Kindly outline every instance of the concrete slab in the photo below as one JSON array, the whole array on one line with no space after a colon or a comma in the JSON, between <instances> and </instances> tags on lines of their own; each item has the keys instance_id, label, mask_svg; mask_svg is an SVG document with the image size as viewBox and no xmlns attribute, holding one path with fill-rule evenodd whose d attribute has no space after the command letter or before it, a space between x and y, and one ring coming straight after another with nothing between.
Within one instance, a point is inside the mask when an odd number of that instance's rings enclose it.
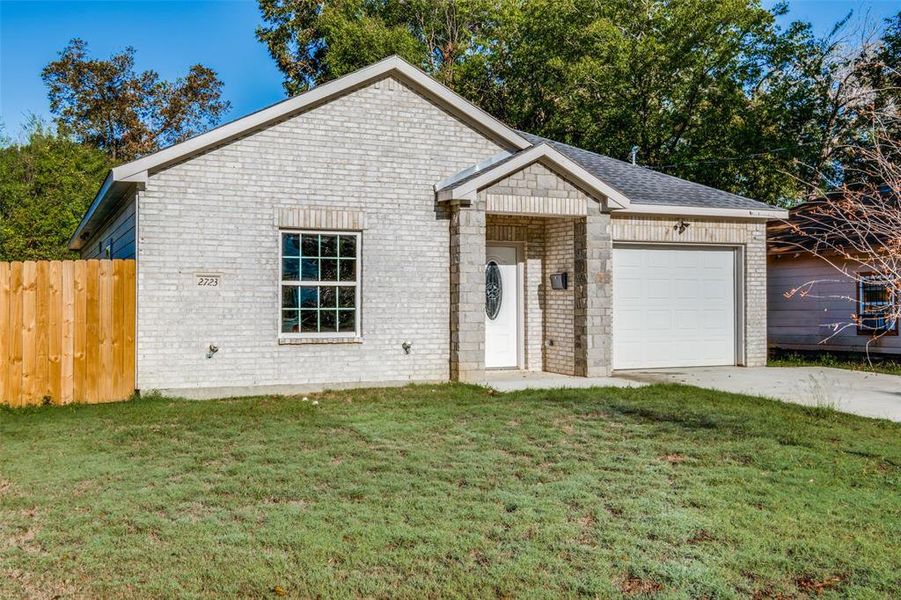
<instances>
[{"instance_id":1,"label":"concrete slab","mask_svg":"<svg viewBox=\"0 0 901 600\"><path fill-rule=\"evenodd\" d=\"M553 373L513 370L486 371L486 385L500 392L506 392L530 389L555 389L601 387L639 387L647 385L640 381L614 377L597 377L591 378L567 376Z\"/></svg>"},{"instance_id":2,"label":"concrete slab","mask_svg":"<svg viewBox=\"0 0 901 600\"><path fill-rule=\"evenodd\" d=\"M778 368L772 367L749 368L739 367L705 367L701 368L662 369L618 372L614 377L644 383L678 383L729 392L765 397L810 406L822 406L849 413L901 422L901 376L819 367Z\"/></svg>"}]
</instances>

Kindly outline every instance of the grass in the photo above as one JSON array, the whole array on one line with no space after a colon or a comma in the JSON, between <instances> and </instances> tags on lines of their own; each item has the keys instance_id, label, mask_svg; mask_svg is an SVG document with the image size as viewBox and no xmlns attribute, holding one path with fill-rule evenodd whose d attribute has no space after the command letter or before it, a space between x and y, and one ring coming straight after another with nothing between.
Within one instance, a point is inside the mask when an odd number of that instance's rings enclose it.
<instances>
[{"instance_id":1,"label":"grass","mask_svg":"<svg viewBox=\"0 0 901 600\"><path fill-rule=\"evenodd\" d=\"M196 402L157 398L112 405L0 410L0 597L468 597L805 597L889 597L901 587L901 495L901 425L684 386L525 392L500 395L476 387L444 385L329 393L313 396L320 404L278 397Z\"/></svg>"},{"instance_id":2,"label":"grass","mask_svg":"<svg viewBox=\"0 0 901 600\"><path fill-rule=\"evenodd\" d=\"M855 354L841 354L826 352L805 352L779 351L771 355L767 366L776 367L827 367L887 374L894 375L901 375L901 360L895 357L874 355L868 360L865 355Z\"/></svg>"}]
</instances>

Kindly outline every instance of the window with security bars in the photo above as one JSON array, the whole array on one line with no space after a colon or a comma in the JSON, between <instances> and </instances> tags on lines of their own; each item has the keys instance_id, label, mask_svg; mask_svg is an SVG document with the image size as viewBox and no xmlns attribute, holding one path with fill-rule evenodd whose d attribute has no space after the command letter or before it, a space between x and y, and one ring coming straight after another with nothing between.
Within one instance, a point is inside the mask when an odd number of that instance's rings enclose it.
<instances>
[{"instance_id":1,"label":"window with security bars","mask_svg":"<svg viewBox=\"0 0 901 600\"><path fill-rule=\"evenodd\" d=\"M859 282L858 294L859 304L858 312L859 316L858 333L870 335L896 335L898 331L897 312L897 298L893 287L888 279L880 275L863 276Z\"/></svg>"},{"instance_id":2,"label":"window with security bars","mask_svg":"<svg viewBox=\"0 0 901 600\"><path fill-rule=\"evenodd\" d=\"M281 231L281 306L280 333L288 337L358 337L359 331L360 233L308 231Z\"/></svg>"}]
</instances>

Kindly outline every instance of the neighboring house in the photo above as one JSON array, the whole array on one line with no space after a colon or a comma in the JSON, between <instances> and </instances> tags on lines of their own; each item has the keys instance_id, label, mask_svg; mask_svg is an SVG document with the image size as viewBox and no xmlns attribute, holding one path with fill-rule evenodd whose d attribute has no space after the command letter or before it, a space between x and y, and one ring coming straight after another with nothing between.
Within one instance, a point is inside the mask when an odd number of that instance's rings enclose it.
<instances>
[{"instance_id":1,"label":"neighboring house","mask_svg":"<svg viewBox=\"0 0 901 600\"><path fill-rule=\"evenodd\" d=\"M511 129L395 56L184 142L111 170L69 245L89 257L111 246L111 255L137 259L137 387L204 395L368 383L454 380L483 382L486 369L523 369L579 376L607 376L613 369L766 363L766 221L787 214L768 205Z\"/></svg>"},{"instance_id":2,"label":"neighboring house","mask_svg":"<svg viewBox=\"0 0 901 600\"><path fill-rule=\"evenodd\" d=\"M899 300L884 277L826 250L817 240L824 237L823 217L817 207L834 199L820 199L792 207L788 221L773 221L768 228L768 339L771 347L780 349L901 354L898 319L890 318L891 309ZM857 280L840 272L838 267L863 276ZM859 323L854 324L853 315L860 315ZM799 288L799 293L789 294Z\"/></svg>"}]
</instances>

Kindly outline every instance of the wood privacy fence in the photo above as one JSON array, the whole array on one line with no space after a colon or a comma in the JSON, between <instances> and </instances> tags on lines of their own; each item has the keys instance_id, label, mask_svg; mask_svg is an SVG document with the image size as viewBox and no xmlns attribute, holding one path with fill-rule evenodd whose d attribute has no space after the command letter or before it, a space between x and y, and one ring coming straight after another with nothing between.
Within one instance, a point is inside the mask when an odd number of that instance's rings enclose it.
<instances>
[{"instance_id":1,"label":"wood privacy fence","mask_svg":"<svg viewBox=\"0 0 901 600\"><path fill-rule=\"evenodd\" d=\"M135 385L135 262L130 260L78 260L74 261L0 262L0 404L19 406L42 404L95 403L127 399L133 392Z\"/></svg>"}]
</instances>

